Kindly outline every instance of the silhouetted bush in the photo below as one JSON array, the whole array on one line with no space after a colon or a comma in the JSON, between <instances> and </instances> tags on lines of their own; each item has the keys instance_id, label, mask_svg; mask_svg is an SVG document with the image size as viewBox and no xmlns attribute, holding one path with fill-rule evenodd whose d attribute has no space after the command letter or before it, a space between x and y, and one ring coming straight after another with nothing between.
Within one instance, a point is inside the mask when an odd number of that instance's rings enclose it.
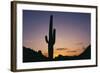
<instances>
[{"instance_id":1,"label":"silhouetted bush","mask_svg":"<svg viewBox=\"0 0 100 73\"><path fill-rule=\"evenodd\" d=\"M91 57L91 45L89 45L86 49L79 57L82 59L90 59Z\"/></svg>"},{"instance_id":2,"label":"silhouetted bush","mask_svg":"<svg viewBox=\"0 0 100 73\"><path fill-rule=\"evenodd\" d=\"M40 50L37 52L29 48L23 47L23 62L29 62L42 61L48 60L48 58L44 56Z\"/></svg>"}]
</instances>

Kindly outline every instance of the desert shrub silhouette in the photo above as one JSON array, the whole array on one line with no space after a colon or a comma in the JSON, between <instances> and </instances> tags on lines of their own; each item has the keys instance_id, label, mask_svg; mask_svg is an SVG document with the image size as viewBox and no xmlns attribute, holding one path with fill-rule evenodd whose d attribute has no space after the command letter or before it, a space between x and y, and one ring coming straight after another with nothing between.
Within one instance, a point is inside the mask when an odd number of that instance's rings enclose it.
<instances>
[{"instance_id":1,"label":"desert shrub silhouette","mask_svg":"<svg viewBox=\"0 0 100 73\"><path fill-rule=\"evenodd\" d=\"M91 57L91 45L87 46L85 51L79 56L81 59L90 59Z\"/></svg>"},{"instance_id":2,"label":"desert shrub silhouette","mask_svg":"<svg viewBox=\"0 0 100 73\"><path fill-rule=\"evenodd\" d=\"M30 62L43 61L48 60L48 58L44 56L40 50L37 52L29 48L23 47L23 62Z\"/></svg>"}]
</instances>

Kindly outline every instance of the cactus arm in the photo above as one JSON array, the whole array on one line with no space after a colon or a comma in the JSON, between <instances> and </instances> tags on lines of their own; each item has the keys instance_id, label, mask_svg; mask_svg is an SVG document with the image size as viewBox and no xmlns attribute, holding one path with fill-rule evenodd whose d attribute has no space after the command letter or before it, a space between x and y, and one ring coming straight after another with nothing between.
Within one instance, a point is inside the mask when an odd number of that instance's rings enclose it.
<instances>
[{"instance_id":1,"label":"cactus arm","mask_svg":"<svg viewBox=\"0 0 100 73\"><path fill-rule=\"evenodd\" d=\"M47 36L45 36L45 39L46 43L49 43Z\"/></svg>"},{"instance_id":2,"label":"cactus arm","mask_svg":"<svg viewBox=\"0 0 100 73\"><path fill-rule=\"evenodd\" d=\"M55 44L55 40L56 34L56 29L54 29L53 32L53 37L52 35L53 39L53 44Z\"/></svg>"}]
</instances>

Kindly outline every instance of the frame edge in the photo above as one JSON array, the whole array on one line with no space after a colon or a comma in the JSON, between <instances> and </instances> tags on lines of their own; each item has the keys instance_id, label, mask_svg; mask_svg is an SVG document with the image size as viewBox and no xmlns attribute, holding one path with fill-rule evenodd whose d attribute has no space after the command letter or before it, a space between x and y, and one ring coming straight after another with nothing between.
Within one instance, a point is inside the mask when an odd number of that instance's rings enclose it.
<instances>
[{"instance_id":1,"label":"frame edge","mask_svg":"<svg viewBox=\"0 0 100 73\"><path fill-rule=\"evenodd\" d=\"M12 1L11 2L11 71L15 72L16 70L16 2Z\"/></svg>"}]
</instances>

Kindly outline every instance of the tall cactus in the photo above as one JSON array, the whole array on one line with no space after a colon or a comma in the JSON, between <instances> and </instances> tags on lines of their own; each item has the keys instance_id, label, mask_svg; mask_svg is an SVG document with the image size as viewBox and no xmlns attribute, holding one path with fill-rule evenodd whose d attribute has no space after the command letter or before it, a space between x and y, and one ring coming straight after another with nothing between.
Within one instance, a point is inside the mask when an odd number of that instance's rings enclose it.
<instances>
[{"instance_id":1,"label":"tall cactus","mask_svg":"<svg viewBox=\"0 0 100 73\"><path fill-rule=\"evenodd\" d=\"M53 16L51 14L50 18L49 31L49 40L46 34L45 39L46 43L48 43L48 56L51 61L53 58L53 47L55 43L56 33L56 29L53 29Z\"/></svg>"}]
</instances>

